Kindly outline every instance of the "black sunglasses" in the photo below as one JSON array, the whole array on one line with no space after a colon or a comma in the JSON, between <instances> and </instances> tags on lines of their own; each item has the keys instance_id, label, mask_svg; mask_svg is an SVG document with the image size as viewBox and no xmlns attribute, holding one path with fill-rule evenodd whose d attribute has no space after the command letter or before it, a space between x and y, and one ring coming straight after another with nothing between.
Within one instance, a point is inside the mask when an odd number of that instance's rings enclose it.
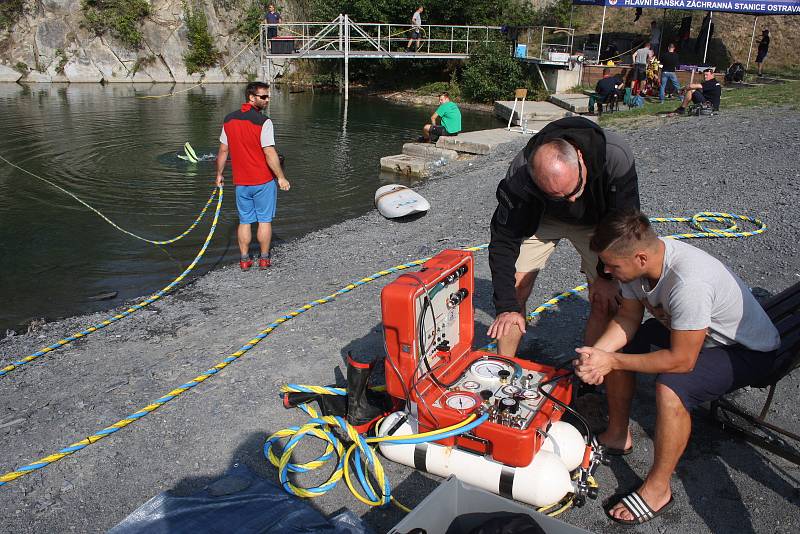
<instances>
[{"instance_id":1,"label":"black sunglasses","mask_svg":"<svg viewBox=\"0 0 800 534\"><path fill-rule=\"evenodd\" d=\"M583 171L582 167L580 163L580 157L578 157L577 164L578 162L579 179L576 188L571 192L566 195L557 197L547 196L548 200L555 202L565 202L579 193L584 185L584 178ZM577 148L576 151L577 154Z\"/></svg>"},{"instance_id":2,"label":"black sunglasses","mask_svg":"<svg viewBox=\"0 0 800 534\"><path fill-rule=\"evenodd\" d=\"M266 100L270 98L270 95L266 94L268 95L253 95L257 98L258 98L262 100Z\"/></svg>"}]
</instances>

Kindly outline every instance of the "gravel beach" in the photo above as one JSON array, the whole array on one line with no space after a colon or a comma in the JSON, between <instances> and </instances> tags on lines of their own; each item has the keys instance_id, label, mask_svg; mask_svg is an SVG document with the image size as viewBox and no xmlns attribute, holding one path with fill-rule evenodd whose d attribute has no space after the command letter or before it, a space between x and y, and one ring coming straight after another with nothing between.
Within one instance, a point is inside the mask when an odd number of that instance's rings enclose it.
<instances>
[{"instance_id":1,"label":"gravel beach","mask_svg":"<svg viewBox=\"0 0 800 534\"><path fill-rule=\"evenodd\" d=\"M281 315L379 270L451 248L487 243L496 185L525 141L522 137L486 157L449 164L416 189L432 203L431 212L416 221L400 223L384 219L374 210L358 218L313 233L276 249L271 270L242 273L232 264L188 283L174 294L115 325L28 364L0 379L0 469L5 473L77 441L143 407L223 360ZM359 288L287 322L229 367L136 423L75 454L1 488L0 531L17 533L98 532L109 529L149 498L166 489L188 494L222 475L234 463L241 462L274 481L278 476L260 451L268 434L306 420L302 411L284 409L277 394L281 384L342 384L348 350L363 359L382 355L379 293L392 275ZM644 211L652 216L685 216L701 211L725 211L762 218L770 228L765 234L743 239L691 240L732 267L761 296L775 293L800 280L797 228L800 202L800 112L786 109L747 109L709 117L660 119L644 126L616 127L634 146ZM796 532L800 521L800 467L726 435L698 411L689 445L672 482L676 505L662 517L632 530L643 532ZM643 376L633 409L634 453L599 469L600 498L560 516L564 521L599 533L620 530L605 517L600 502L620 490L635 489L651 463L655 408L652 379ZM585 298L574 298L530 326L523 351L540 356L567 357L579 343L588 308ZM0 361L3 365L109 316L106 312L46 324L28 334L0 340ZM531 305L581 283L578 256L568 243L561 244L538 280ZM371 509L352 498L343 482L334 490L311 503L326 514L346 506L361 516L377 532L385 532L404 516L397 508ZM439 484L439 479L384 460L397 500L415 506ZM487 253L476 253L476 346L483 346L493 314ZM800 433L800 371L781 382L773 407L774 419ZM744 405L765 396L761 389L740 392L739 399ZM684 225L657 225L660 235L686 231ZM292 194L302 194L302 177L294 177Z\"/></svg>"}]
</instances>

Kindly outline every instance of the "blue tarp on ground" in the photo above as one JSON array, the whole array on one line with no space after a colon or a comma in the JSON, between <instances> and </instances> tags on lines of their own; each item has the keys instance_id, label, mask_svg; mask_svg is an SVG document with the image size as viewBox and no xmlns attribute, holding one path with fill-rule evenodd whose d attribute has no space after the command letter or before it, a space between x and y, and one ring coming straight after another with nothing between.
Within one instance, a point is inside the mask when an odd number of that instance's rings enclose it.
<instances>
[{"instance_id":1,"label":"blue tarp on ground","mask_svg":"<svg viewBox=\"0 0 800 534\"><path fill-rule=\"evenodd\" d=\"M589 5L625 8L644 8L718 11L762 15L773 15L800 14L800 0L669 0L573 0L574 5Z\"/></svg>"},{"instance_id":2,"label":"blue tarp on ground","mask_svg":"<svg viewBox=\"0 0 800 534\"><path fill-rule=\"evenodd\" d=\"M361 522L360 518L348 511L327 518L305 501L286 493L280 486L255 474L242 464L234 464L227 474L194 494L186 496L178 496L166 491L154 497L139 507L120 523L111 529L107 534L260 534L272 532L284 534L372 534L370 529Z\"/></svg>"}]
</instances>

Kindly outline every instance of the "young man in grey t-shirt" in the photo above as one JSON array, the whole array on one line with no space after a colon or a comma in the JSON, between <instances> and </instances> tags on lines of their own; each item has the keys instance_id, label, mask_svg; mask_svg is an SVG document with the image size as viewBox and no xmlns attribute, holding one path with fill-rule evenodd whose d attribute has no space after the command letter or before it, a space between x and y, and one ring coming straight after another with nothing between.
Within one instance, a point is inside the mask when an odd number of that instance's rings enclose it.
<instances>
[{"instance_id":1,"label":"young man in grey t-shirt","mask_svg":"<svg viewBox=\"0 0 800 534\"><path fill-rule=\"evenodd\" d=\"M580 357L574 361L576 375L589 384L606 384L610 425L598 438L610 454L623 455L632 451L632 438L629 428L630 408L635 389L635 373L656 374L656 422L654 463L643 485L606 511L613 521L628 524L643 523L659 515L672 505L670 478L687 444L691 429L690 409L733 390L758 382L774 371L780 338L778 332L745 284L720 261L700 249L679 241L657 238L645 215L637 211L628 210L612 213L597 226L590 244L592 250L598 253L606 272L620 282L622 303L606 330L593 346L576 349ZM645 309L655 317L642 324Z\"/></svg>"}]
</instances>

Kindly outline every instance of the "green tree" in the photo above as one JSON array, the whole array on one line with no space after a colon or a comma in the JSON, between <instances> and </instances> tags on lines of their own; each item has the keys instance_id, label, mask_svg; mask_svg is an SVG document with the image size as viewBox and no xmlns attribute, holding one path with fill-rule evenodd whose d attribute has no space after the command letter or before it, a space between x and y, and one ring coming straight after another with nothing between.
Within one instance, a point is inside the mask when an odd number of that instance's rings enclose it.
<instances>
[{"instance_id":1,"label":"green tree","mask_svg":"<svg viewBox=\"0 0 800 534\"><path fill-rule=\"evenodd\" d=\"M25 5L24 0L3 0L0 4L0 30L10 29L13 24L17 21L19 17L23 12Z\"/></svg>"},{"instance_id":2,"label":"green tree","mask_svg":"<svg viewBox=\"0 0 800 534\"><path fill-rule=\"evenodd\" d=\"M138 48L141 44L143 36L139 28L142 22L150 13L150 3L146 0L82 0L82 8L86 27L90 29L99 35L108 31L129 47Z\"/></svg>"},{"instance_id":3,"label":"green tree","mask_svg":"<svg viewBox=\"0 0 800 534\"><path fill-rule=\"evenodd\" d=\"M507 99L512 96L516 88L528 86L524 76L521 62L513 58L508 44L495 42L478 45L467 61L461 76L461 91L466 98L473 101L482 102Z\"/></svg>"},{"instance_id":4,"label":"green tree","mask_svg":"<svg viewBox=\"0 0 800 534\"><path fill-rule=\"evenodd\" d=\"M261 24L264 18L265 9L264 4L261 0L252 0L244 11L240 21L237 25L236 30L245 40L255 39L259 35Z\"/></svg>"},{"instance_id":5,"label":"green tree","mask_svg":"<svg viewBox=\"0 0 800 534\"><path fill-rule=\"evenodd\" d=\"M185 20L189 45L183 59L188 73L203 72L217 63L220 55L214 45L214 41L208 29L208 24L206 15L202 8L184 3Z\"/></svg>"}]
</instances>

